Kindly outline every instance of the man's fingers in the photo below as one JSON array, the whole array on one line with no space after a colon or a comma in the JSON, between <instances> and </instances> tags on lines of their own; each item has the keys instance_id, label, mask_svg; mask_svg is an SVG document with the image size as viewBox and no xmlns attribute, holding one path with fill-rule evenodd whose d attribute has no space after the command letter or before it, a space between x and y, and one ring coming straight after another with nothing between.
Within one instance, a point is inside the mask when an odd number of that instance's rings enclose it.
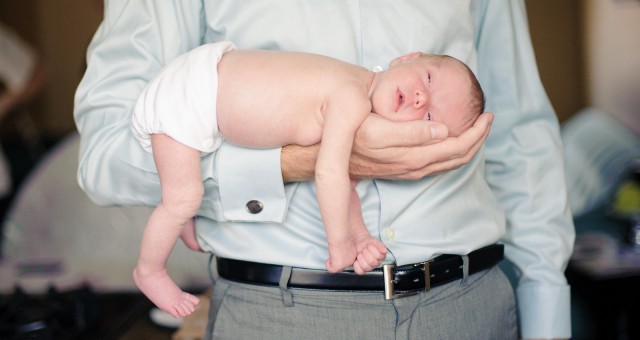
<instances>
[{"instance_id":1,"label":"man's fingers","mask_svg":"<svg viewBox=\"0 0 640 340\"><path fill-rule=\"evenodd\" d=\"M469 162L481 147L488 136L493 117L492 113L482 113L472 127L459 136L437 140L447 134L447 130L444 125L433 122L422 121L392 122L375 115L370 115L360 128L353 147L349 173L355 178L380 178L414 180L430 175L456 169Z\"/></svg>"},{"instance_id":2,"label":"man's fingers","mask_svg":"<svg viewBox=\"0 0 640 340\"><path fill-rule=\"evenodd\" d=\"M492 113L486 112L478 117L471 128L467 131L461 136L467 136L473 140L477 140L476 144L482 144L488 136L492 122L494 117ZM482 138L478 138L479 135Z\"/></svg>"},{"instance_id":3,"label":"man's fingers","mask_svg":"<svg viewBox=\"0 0 640 340\"><path fill-rule=\"evenodd\" d=\"M476 121L473 126L458 137L452 137L432 146L431 150L434 154L433 156L437 159L444 161L455 159L459 159L463 163L467 163L480 148L483 144L489 133L491 123L494 116L490 113L483 113Z\"/></svg>"},{"instance_id":4,"label":"man's fingers","mask_svg":"<svg viewBox=\"0 0 640 340\"><path fill-rule=\"evenodd\" d=\"M357 133L357 138L363 141L362 145L366 145L371 149L382 149L394 147L409 147L426 145L443 139L447 137L448 131L445 125L437 122L423 121L392 122L376 114L371 114L363 123Z\"/></svg>"},{"instance_id":5,"label":"man's fingers","mask_svg":"<svg viewBox=\"0 0 640 340\"><path fill-rule=\"evenodd\" d=\"M489 113L483 113L474 124L468 131L466 131L470 133L462 138L467 137L472 141L475 141L470 149L465 153L461 157L464 164L468 163L475 154L481 147L484 143L490 132L490 128L493 121L493 114ZM463 144L465 142L463 139Z\"/></svg>"},{"instance_id":6,"label":"man's fingers","mask_svg":"<svg viewBox=\"0 0 640 340\"><path fill-rule=\"evenodd\" d=\"M468 163L478 151L484 143L489 134L491 124L493 121L493 114L489 113L483 113L476 121L472 127L464 133L458 137L449 138L441 143L435 144L430 147L430 151L433 157L441 160L438 162L431 163L424 167L421 172L411 177L420 178L428 175L432 175L458 168Z\"/></svg>"}]
</instances>

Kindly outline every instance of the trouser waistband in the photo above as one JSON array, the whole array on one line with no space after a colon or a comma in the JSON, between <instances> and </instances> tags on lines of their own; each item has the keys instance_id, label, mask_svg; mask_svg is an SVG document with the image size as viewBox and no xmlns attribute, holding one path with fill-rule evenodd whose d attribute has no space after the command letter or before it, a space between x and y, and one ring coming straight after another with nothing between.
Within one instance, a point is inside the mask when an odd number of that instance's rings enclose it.
<instances>
[{"instance_id":1,"label":"trouser waistband","mask_svg":"<svg viewBox=\"0 0 640 340\"><path fill-rule=\"evenodd\" d=\"M462 255L441 255L429 261L397 267L391 264L376 269L363 275L356 274L352 271L345 271L337 273L330 273L326 271L293 267L286 287L292 288L321 289L344 291L384 291L387 299L426 290L464 277L465 267ZM219 276L228 280L245 283L274 286L279 286L284 266L258 263L222 258L217 257L216 261ZM500 244L494 244L475 250L467 255L469 275L492 267L499 263L504 257L504 246Z\"/></svg>"}]
</instances>

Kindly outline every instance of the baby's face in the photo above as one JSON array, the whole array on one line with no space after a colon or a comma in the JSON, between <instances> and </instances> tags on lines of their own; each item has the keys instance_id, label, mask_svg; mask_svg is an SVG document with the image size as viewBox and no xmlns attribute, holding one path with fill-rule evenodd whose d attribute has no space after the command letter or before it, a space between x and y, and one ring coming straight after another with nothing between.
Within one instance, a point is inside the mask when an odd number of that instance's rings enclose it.
<instances>
[{"instance_id":1,"label":"baby's face","mask_svg":"<svg viewBox=\"0 0 640 340\"><path fill-rule=\"evenodd\" d=\"M473 124L476 114L469 109L469 104L471 100L471 88L472 84L465 66L453 59L438 59L419 57L392 65L388 70L380 74L378 82L372 92L371 99L373 111L392 121L430 120L443 123L449 128L449 135L458 135Z\"/></svg>"}]
</instances>

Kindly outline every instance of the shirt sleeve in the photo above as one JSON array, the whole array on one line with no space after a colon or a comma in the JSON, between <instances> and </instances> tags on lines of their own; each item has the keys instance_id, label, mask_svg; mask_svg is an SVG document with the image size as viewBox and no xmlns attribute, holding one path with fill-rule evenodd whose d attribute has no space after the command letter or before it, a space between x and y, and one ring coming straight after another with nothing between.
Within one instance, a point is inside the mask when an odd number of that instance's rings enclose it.
<instances>
[{"instance_id":1,"label":"shirt sleeve","mask_svg":"<svg viewBox=\"0 0 640 340\"><path fill-rule=\"evenodd\" d=\"M563 273L573 248L575 233L568 203L564 174L562 149L557 119L540 81L529 33L525 7L523 1L498 0L473 2L477 28L476 44L478 49L478 76L487 96L487 109L496 115L485 149L487 179L507 216L507 232L504 238L507 259L515 265L518 276L516 294L520 318L520 329L522 338L569 338L571 334L570 307L570 290Z\"/></svg>"},{"instance_id":2,"label":"shirt sleeve","mask_svg":"<svg viewBox=\"0 0 640 340\"><path fill-rule=\"evenodd\" d=\"M156 205L161 197L159 181L152 155L144 150L132 134L130 126L131 115L137 99L146 85L169 61L203 43L206 27L203 3L199 0L164 0L160 2L152 0L129 1L115 0L105 3L104 19L88 48L86 72L76 92L74 116L81 138L81 144L77 177L81 187L95 203L102 205ZM226 195L220 194L218 184L230 178L237 191L251 197L256 190L264 190L266 183L280 190L271 190L284 207L284 192L280 169L280 153L273 150L245 150L239 151L223 143L222 149L234 150L223 157L213 154L202 158L203 180L214 184L205 186L209 203L214 198L216 206L223 208L240 204L236 196L230 204L225 204ZM266 171L253 172L251 176L239 178L238 173L225 172L224 178L219 178L218 173L219 168L270 169ZM224 212L218 212L216 218L224 218ZM275 218L264 214L259 214L264 218Z\"/></svg>"}]
</instances>

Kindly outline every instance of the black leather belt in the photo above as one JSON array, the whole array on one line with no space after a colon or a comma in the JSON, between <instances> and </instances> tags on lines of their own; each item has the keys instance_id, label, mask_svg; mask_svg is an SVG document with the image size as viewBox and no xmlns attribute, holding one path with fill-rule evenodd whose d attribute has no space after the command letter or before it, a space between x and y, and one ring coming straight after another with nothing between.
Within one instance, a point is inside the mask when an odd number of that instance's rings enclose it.
<instances>
[{"instance_id":1,"label":"black leather belt","mask_svg":"<svg viewBox=\"0 0 640 340\"><path fill-rule=\"evenodd\" d=\"M316 270L293 267L287 287L294 288L321 289L343 291L384 291L386 300L412 294L459 279L463 278L463 261L461 255L442 255L426 262L400 266L389 264L362 275L356 274L352 271L345 271L338 273L332 273L322 270ZM219 276L228 280L252 284L278 286L282 271L282 266L229 259L217 257L217 269ZM474 251L468 254L468 275L493 267L503 259L505 247L501 244L494 244Z\"/></svg>"}]
</instances>

